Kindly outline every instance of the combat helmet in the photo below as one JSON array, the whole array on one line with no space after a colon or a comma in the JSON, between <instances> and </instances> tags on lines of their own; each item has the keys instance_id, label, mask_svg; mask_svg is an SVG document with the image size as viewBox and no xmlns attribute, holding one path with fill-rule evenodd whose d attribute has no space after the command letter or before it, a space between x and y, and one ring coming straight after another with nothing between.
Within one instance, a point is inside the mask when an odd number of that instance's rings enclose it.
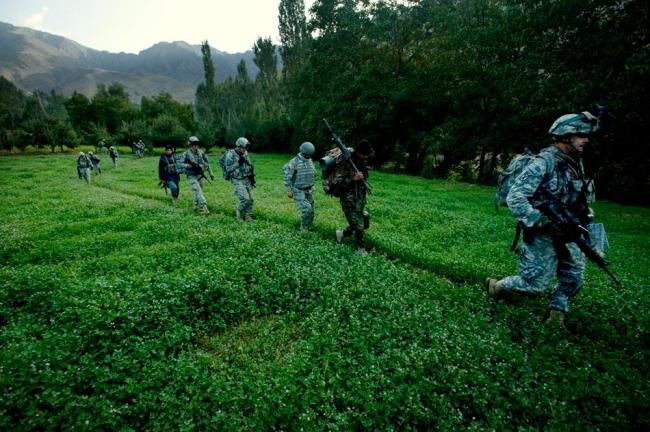
<instances>
[{"instance_id":1,"label":"combat helmet","mask_svg":"<svg viewBox=\"0 0 650 432\"><path fill-rule=\"evenodd\" d=\"M250 146L250 142L244 137L240 137L236 140L235 145L236 147L243 148L247 148Z\"/></svg>"},{"instance_id":2,"label":"combat helmet","mask_svg":"<svg viewBox=\"0 0 650 432\"><path fill-rule=\"evenodd\" d=\"M302 155L307 156L311 156L315 153L315 149L314 145L310 142L304 142L299 146L299 151Z\"/></svg>"},{"instance_id":3,"label":"combat helmet","mask_svg":"<svg viewBox=\"0 0 650 432\"><path fill-rule=\"evenodd\" d=\"M200 141L196 136L190 136L188 140L188 146L195 145L195 144L198 145Z\"/></svg>"},{"instance_id":4,"label":"combat helmet","mask_svg":"<svg viewBox=\"0 0 650 432\"><path fill-rule=\"evenodd\" d=\"M571 135L589 135L597 131L599 126L598 118L587 111L571 114L566 114L560 117L553 123L548 132L551 136L559 138Z\"/></svg>"}]
</instances>

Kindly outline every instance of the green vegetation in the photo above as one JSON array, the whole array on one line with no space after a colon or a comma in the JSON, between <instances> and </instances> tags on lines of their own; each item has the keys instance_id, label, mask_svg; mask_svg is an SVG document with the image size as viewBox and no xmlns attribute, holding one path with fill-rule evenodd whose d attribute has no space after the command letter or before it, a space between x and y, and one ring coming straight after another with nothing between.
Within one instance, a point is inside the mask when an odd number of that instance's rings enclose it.
<instances>
[{"instance_id":1,"label":"green vegetation","mask_svg":"<svg viewBox=\"0 0 650 432\"><path fill-rule=\"evenodd\" d=\"M359 430L435 429L450 430L644 430L650 426L648 337L650 261L650 210L598 202L595 212L609 229L612 268L624 285L616 289L595 265L588 265L585 286L573 304L566 333L540 325L545 309L545 299L522 299L493 303L482 292L483 277L514 273L517 259L508 250L515 224L505 210L494 214L491 188L381 173L372 173L370 256L360 259L350 245L336 246L333 231L344 223L337 201L317 193L316 232L300 236L297 210L283 192L281 168L286 156L253 155L258 175L255 221L243 224L234 219L235 198L229 184L219 179L205 189L211 214L206 216L191 212L192 194L185 179L177 208L156 184L157 158L122 157L117 168L103 161L103 174L88 186L76 178L73 155L0 157L0 185L4 199L0 214L0 430L208 430Z\"/></svg>"}]
</instances>

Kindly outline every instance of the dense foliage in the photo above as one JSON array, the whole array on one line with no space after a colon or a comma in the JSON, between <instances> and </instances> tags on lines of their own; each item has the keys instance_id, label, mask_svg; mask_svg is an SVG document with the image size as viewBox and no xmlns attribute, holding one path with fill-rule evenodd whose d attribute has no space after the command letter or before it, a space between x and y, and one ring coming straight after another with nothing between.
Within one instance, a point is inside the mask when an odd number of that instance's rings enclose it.
<instances>
[{"instance_id":1,"label":"dense foliage","mask_svg":"<svg viewBox=\"0 0 650 432\"><path fill-rule=\"evenodd\" d=\"M366 259L356 256L351 245L336 246L333 233L344 221L337 201L316 193L316 232L300 236L297 211L283 190L281 168L287 157L253 154L258 176L254 222L236 222L231 185L221 180L205 187L211 216L191 212L192 193L185 179L177 208L156 184L157 158L123 158L117 168L106 166L90 187L77 178L73 155L0 157L4 203L0 210L0 427L4 430L487 430L647 430L650 425L648 302L650 213L645 209L597 202L596 213L609 230L611 266L624 283L615 289L597 267L588 265L585 286L573 304L566 333L541 325L546 299L524 299L493 303L483 294L482 278L515 272L516 258L507 250L513 233L513 218L492 208L492 188L392 174L372 173L374 192L370 197L371 227L367 235L372 251Z\"/></svg>"},{"instance_id":2,"label":"dense foliage","mask_svg":"<svg viewBox=\"0 0 650 432\"><path fill-rule=\"evenodd\" d=\"M623 200L649 203L650 176L644 166L650 158L650 147L645 133L650 115L648 30L650 23L648 2L640 0L565 0L561 1L483 0L444 1L436 0L387 1L319 0L314 3L308 24L313 36L301 42L301 59L292 69L286 82L289 112L295 127L313 136L323 136L320 118L327 116L344 130L351 142L368 137L376 150L376 165L392 160L411 174L442 177L455 172L467 180L492 181L500 163L527 146L537 150L548 143L546 132L554 119L563 114L587 110L595 103L608 105L612 111L599 138L592 143L588 165L603 195ZM293 4L297 0L284 0L280 3Z\"/></svg>"}]
</instances>

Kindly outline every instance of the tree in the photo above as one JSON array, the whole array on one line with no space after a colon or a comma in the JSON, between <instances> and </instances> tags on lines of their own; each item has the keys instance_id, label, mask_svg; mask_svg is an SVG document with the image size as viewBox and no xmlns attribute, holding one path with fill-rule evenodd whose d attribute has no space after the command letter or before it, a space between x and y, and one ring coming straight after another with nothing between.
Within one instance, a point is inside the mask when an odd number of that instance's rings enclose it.
<instances>
[{"instance_id":1,"label":"tree","mask_svg":"<svg viewBox=\"0 0 650 432\"><path fill-rule=\"evenodd\" d=\"M279 6L279 13L278 17L279 27L279 33L282 46L281 51L283 62L283 72L288 73L294 66L296 62L300 59L302 47L309 35L308 33L303 0L281 0Z\"/></svg>"},{"instance_id":2,"label":"tree","mask_svg":"<svg viewBox=\"0 0 650 432\"><path fill-rule=\"evenodd\" d=\"M276 80L277 76L277 57L275 51L275 47L270 38L264 38L259 37L253 46L254 62L257 66L259 68L258 79L265 83L268 83Z\"/></svg>"}]
</instances>

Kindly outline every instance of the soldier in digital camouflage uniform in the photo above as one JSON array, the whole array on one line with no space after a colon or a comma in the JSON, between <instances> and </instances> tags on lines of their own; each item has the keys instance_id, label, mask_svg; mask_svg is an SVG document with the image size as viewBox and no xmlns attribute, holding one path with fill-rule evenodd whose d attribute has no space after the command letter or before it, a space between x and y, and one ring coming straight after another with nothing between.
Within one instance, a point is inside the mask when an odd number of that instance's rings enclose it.
<instances>
[{"instance_id":1,"label":"soldier in digital camouflage uniform","mask_svg":"<svg viewBox=\"0 0 650 432\"><path fill-rule=\"evenodd\" d=\"M117 159L119 158L119 154L117 150L112 146L110 146L109 149L109 155L112 161L114 166L117 166Z\"/></svg>"},{"instance_id":2,"label":"soldier in digital camouflage uniform","mask_svg":"<svg viewBox=\"0 0 650 432\"><path fill-rule=\"evenodd\" d=\"M306 232L312 229L315 211L313 192L315 175L315 170L313 162L311 158L315 151L314 145L309 142L303 142L300 147L298 155L292 159L283 167L284 175L284 184L287 190L287 196L291 199L293 199L301 214L301 232Z\"/></svg>"},{"instance_id":3,"label":"soldier in digital camouflage uniform","mask_svg":"<svg viewBox=\"0 0 650 432\"><path fill-rule=\"evenodd\" d=\"M188 181L195 195L193 205L193 209L197 210L203 213L209 213L203 191L203 185L207 174L214 181L214 175L207 156L204 152L199 149L200 140L195 136L191 136L188 140L189 149L183 155L182 160L186 167L186 173Z\"/></svg>"},{"instance_id":4,"label":"soldier in digital camouflage uniform","mask_svg":"<svg viewBox=\"0 0 650 432\"><path fill-rule=\"evenodd\" d=\"M100 175L101 173L101 169L99 165L101 159L97 156L91 151L88 152L88 157L90 160L92 164L93 170L95 171L96 175Z\"/></svg>"},{"instance_id":5,"label":"soldier in digital camouflage uniform","mask_svg":"<svg viewBox=\"0 0 650 432\"><path fill-rule=\"evenodd\" d=\"M524 242L520 251L518 275L506 277L500 280L490 278L486 279L486 290L493 299L509 292L541 295L547 288L553 276L557 276L558 281L551 294L547 323L557 322L562 327L570 303L582 286L586 259L575 243L568 243L565 248L557 248L557 229L542 212L532 206L531 201L549 195L569 208L593 200L592 183L585 178L582 161L583 148L589 143L589 137L598 127L597 119L587 111L579 114L567 114L557 119L548 131L555 143L540 152L518 177L507 196L507 204L513 215L524 227Z\"/></svg>"},{"instance_id":6,"label":"soldier in digital camouflage uniform","mask_svg":"<svg viewBox=\"0 0 650 432\"><path fill-rule=\"evenodd\" d=\"M368 191L364 180L368 180L368 170L366 165L366 161L370 153L370 146L367 140L362 140L359 144L352 152L352 160L359 171L355 171L350 163L342 162L341 169L336 169L333 182L339 188L343 191L340 195L340 201L342 209L348 223L348 227L343 230L336 230L336 239L338 243L342 242L344 238L354 235L357 248L357 253L362 256L366 256L367 252L365 248L364 237L364 232L366 228L365 218L367 217L365 212L366 198Z\"/></svg>"},{"instance_id":7,"label":"soldier in digital camouflage uniform","mask_svg":"<svg viewBox=\"0 0 650 432\"><path fill-rule=\"evenodd\" d=\"M159 178L164 187L170 188L173 204L176 204L179 196L180 188L180 177L179 172L180 170L174 154L174 147L170 144L166 144L164 153L160 156L158 170L159 174Z\"/></svg>"},{"instance_id":8,"label":"soldier in digital camouflage uniform","mask_svg":"<svg viewBox=\"0 0 650 432\"><path fill-rule=\"evenodd\" d=\"M84 152L79 152L76 162L78 177L85 180L89 184L91 180L91 172L92 162Z\"/></svg>"},{"instance_id":9,"label":"soldier in digital camouflage uniform","mask_svg":"<svg viewBox=\"0 0 650 432\"><path fill-rule=\"evenodd\" d=\"M249 154L247 150L250 145L249 141L244 137L240 137L236 141L234 149L229 149L225 156L225 170L228 177L233 185L234 193L238 200L236 208L236 218L248 221L252 220L252 215L254 198L253 193L253 188L255 184L254 175L254 168Z\"/></svg>"}]
</instances>

